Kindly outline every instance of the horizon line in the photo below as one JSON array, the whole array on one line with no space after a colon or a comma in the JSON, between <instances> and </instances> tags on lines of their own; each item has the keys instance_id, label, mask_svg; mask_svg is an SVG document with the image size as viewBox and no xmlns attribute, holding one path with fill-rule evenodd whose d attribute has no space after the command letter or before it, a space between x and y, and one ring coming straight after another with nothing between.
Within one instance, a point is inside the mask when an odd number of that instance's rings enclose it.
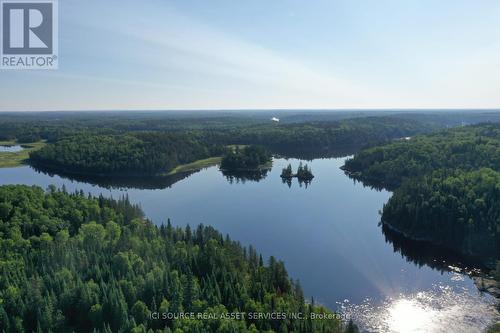
<instances>
[{"instance_id":1,"label":"horizon line","mask_svg":"<svg viewBox=\"0 0 500 333\"><path fill-rule=\"evenodd\" d=\"M102 112L175 112L252 112L275 111L279 112L288 111L297 111L342 112L364 112L369 111L373 112L382 111L500 111L500 107L492 108L473 108L469 107L463 108L459 107L433 108L429 107L419 108L380 108L376 107L374 108L234 108L186 109L70 109L48 110L10 110L0 111L0 114L13 113L60 113L65 112L69 113Z\"/></svg>"}]
</instances>

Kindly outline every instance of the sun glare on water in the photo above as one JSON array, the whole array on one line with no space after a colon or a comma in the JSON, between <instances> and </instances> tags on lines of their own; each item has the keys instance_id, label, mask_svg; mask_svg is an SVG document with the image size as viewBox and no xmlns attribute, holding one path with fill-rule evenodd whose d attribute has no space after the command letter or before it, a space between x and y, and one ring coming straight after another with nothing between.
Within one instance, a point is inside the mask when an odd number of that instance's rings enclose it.
<instances>
[{"instance_id":1,"label":"sun glare on water","mask_svg":"<svg viewBox=\"0 0 500 333\"><path fill-rule=\"evenodd\" d=\"M392 304L388 310L388 316L386 320L387 326L391 332L409 333L426 332L431 332L435 331L433 320L436 316L436 311L422 307L419 303L414 300L401 299L392 303Z\"/></svg>"},{"instance_id":2,"label":"sun glare on water","mask_svg":"<svg viewBox=\"0 0 500 333\"><path fill-rule=\"evenodd\" d=\"M487 295L480 295L478 292L460 288L456 289L445 285L441 285L429 290L415 293L403 294L385 300L382 304L367 300L359 304L351 304L347 302L340 305L340 311L352 318L361 326L362 332L393 333L441 333L445 332L462 333L481 333L493 322L499 319L499 315L495 308L495 302L493 298Z\"/></svg>"}]
</instances>

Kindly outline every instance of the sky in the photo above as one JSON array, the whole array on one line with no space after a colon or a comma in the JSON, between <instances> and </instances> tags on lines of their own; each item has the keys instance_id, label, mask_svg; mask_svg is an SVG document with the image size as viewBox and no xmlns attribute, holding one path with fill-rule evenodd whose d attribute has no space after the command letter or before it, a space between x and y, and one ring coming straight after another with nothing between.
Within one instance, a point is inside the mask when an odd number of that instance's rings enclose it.
<instances>
[{"instance_id":1,"label":"sky","mask_svg":"<svg viewBox=\"0 0 500 333\"><path fill-rule=\"evenodd\" d=\"M309 0L134 0L59 0L59 70L0 70L0 111L75 110L258 109L496 108L500 108L500 0L405 0Z\"/></svg>"}]
</instances>

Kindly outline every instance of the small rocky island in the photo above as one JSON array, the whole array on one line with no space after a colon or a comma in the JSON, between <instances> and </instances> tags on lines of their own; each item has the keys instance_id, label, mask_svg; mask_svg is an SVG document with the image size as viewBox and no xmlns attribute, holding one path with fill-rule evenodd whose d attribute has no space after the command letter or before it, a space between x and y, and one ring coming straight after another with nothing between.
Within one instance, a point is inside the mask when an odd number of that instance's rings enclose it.
<instances>
[{"instance_id":1,"label":"small rocky island","mask_svg":"<svg viewBox=\"0 0 500 333\"><path fill-rule=\"evenodd\" d=\"M314 174L313 176L312 171L308 166L308 165L303 166L301 161L298 168L297 173L294 174L292 168L291 164L290 164L285 168L282 170L281 177L284 180L290 180L294 177L297 177L299 181L309 182L310 181L314 178Z\"/></svg>"}]
</instances>

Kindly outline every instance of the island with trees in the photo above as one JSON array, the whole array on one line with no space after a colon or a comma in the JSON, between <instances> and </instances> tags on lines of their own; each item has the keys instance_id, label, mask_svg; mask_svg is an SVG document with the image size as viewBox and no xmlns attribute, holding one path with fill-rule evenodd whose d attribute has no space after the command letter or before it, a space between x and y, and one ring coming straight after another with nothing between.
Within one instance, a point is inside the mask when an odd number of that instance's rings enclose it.
<instances>
[{"instance_id":1,"label":"island with trees","mask_svg":"<svg viewBox=\"0 0 500 333\"><path fill-rule=\"evenodd\" d=\"M84 115L59 113L15 116L7 115L0 119L0 140L19 143L34 142L45 142L37 151L24 152L26 161L39 169L51 172L84 176L115 177L145 177L170 175L186 169L195 171L207 166L219 164L230 146L262 145L274 153L283 152L287 155L306 154L311 157L340 154L400 137L429 132L443 125L439 121L416 117L403 117L399 115L345 119L335 115L324 121L311 121L308 117L298 121L292 117L288 123L285 116L280 124L269 124L266 118L226 115L208 116L184 116L168 113L148 114L132 113L125 116L115 113L90 113ZM17 162L4 154L6 166Z\"/></svg>"},{"instance_id":2,"label":"island with trees","mask_svg":"<svg viewBox=\"0 0 500 333\"><path fill-rule=\"evenodd\" d=\"M312 171L307 164L303 165L301 161L295 174L293 171L291 164L290 164L285 168L282 169L282 172L280 176L283 180L290 180L295 177L300 181L306 182L310 182L314 177Z\"/></svg>"},{"instance_id":3,"label":"island with trees","mask_svg":"<svg viewBox=\"0 0 500 333\"><path fill-rule=\"evenodd\" d=\"M145 116L139 113L123 116L114 113L70 115L52 113L41 115L8 115L0 119L0 140L19 143L37 142L36 150L23 152L24 156L5 155L5 165L27 161L34 166L69 174L126 177L156 176L195 171L199 168L220 163L223 170L262 170L271 160L271 152L306 152L318 157L332 149L366 148L347 161L344 168L350 175L367 183L390 189L395 192L382 211L382 224L396 233L442 245L461 253L479 257L496 278L500 280L500 220L499 216L500 125L484 124L431 132L456 123L458 117L451 115L397 115L374 117L361 116L354 119L325 119L282 117L279 124L263 123L256 117L241 118L230 116L178 118L162 113ZM275 312L298 313L332 313L327 309L305 300L299 283L290 279L283 263L273 257L266 261L251 247L244 247L210 227L178 228L169 224L156 226L144 217L142 211L125 197L117 200L89 196L82 192L71 193L51 186L46 192L39 187L18 186L0 186L0 327L6 332L216 332L356 332L356 327L333 320L226 320L154 319L150 314L189 312L226 314L237 312ZM294 174L291 165L283 171L284 180L295 177L310 181L314 177L309 167L303 166Z\"/></svg>"},{"instance_id":4,"label":"island with trees","mask_svg":"<svg viewBox=\"0 0 500 333\"><path fill-rule=\"evenodd\" d=\"M229 149L222 158L220 167L222 171L231 172L253 172L265 169L270 169L272 161L272 156L269 150L262 146L258 145L252 145L250 146L245 146L242 148L239 146Z\"/></svg>"},{"instance_id":5,"label":"island with trees","mask_svg":"<svg viewBox=\"0 0 500 333\"><path fill-rule=\"evenodd\" d=\"M262 145L273 150L327 150L341 146L366 146L384 142L397 138L430 132L444 126L448 126L465 116L451 115L443 120L441 116L419 115L382 115L373 113L369 116L337 115L333 113L329 116L323 117L318 121L314 115L297 118L292 115L282 117L279 124L270 124L266 115L260 117L250 117L233 113L208 115L204 113L185 116L174 112L140 113L131 112L126 115L112 112L89 112L85 114L73 114L61 112L55 112L50 114L4 115L0 120L0 141L16 140L22 143L43 140L52 143L80 134L89 135L109 135L143 133L147 132L177 134L183 134L207 143L215 143L223 145L237 144L242 145ZM479 120L489 115L478 115Z\"/></svg>"}]
</instances>

